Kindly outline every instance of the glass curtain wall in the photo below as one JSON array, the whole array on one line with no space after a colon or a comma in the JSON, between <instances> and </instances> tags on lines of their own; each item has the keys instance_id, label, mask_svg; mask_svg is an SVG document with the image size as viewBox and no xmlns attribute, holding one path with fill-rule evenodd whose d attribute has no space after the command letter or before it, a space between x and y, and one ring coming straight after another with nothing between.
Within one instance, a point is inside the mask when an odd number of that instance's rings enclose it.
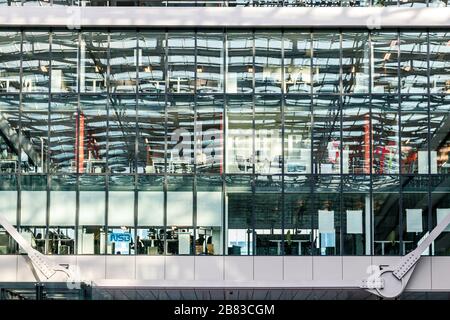
<instances>
[{"instance_id":1,"label":"glass curtain wall","mask_svg":"<svg viewBox=\"0 0 450 320\"><path fill-rule=\"evenodd\" d=\"M13 223L34 247L47 254L212 255L401 255L411 251L450 210L449 195L450 114L449 31L413 31L377 30L372 32L353 30L204 30L128 30L34 31L0 30L0 196L4 198L0 213ZM429 249L428 254L449 255L447 229ZM0 228L0 254L19 253L15 242Z\"/></svg>"}]
</instances>

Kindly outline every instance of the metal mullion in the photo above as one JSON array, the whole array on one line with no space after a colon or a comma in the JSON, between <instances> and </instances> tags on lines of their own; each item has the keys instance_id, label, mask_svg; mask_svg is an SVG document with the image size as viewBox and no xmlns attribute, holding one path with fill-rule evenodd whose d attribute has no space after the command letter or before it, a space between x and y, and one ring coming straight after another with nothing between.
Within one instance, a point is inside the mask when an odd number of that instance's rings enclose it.
<instances>
[{"instance_id":1,"label":"metal mullion","mask_svg":"<svg viewBox=\"0 0 450 320\"><path fill-rule=\"evenodd\" d=\"M79 225L80 189L80 183L79 160L79 150L78 150L80 142L79 137L75 137L77 142L75 160L77 164L76 167L76 204L75 227L75 235L74 254L78 254L79 231L80 226ZM76 126L76 132L79 133L79 116L81 115L80 96L81 81L80 77L81 65L81 43L82 39L80 31L77 31L77 40L78 38L77 47L77 84L76 88L77 96L77 114L75 126Z\"/></svg>"},{"instance_id":2,"label":"metal mullion","mask_svg":"<svg viewBox=\"0 0 450 320\"><path fill-rule=\"evenodd\" d=\"M310 185L310 192L312 204L309 208L313 208L310 214L310 223L311 233L310 237L311 247L311 255L313 256L315 252L314 241L314 237L315 235L313 231L314 227L315 213L314 215L315 201L316 197L314 193L314 186L315 178L316 174L314 166L314 119L315 121L314 112L314 90L313 67L313 61L314 49L313 51L314 43L313 31L314 30L310 29L310 77L311 81L310 94L310 101L311 123L311 134L310 141L311 139L310 154L310 177L309 181Z\"/></svg>"},{"instance_id":3,"label":"metal mullion","mask_svg":"<svg viewBox=\"0 0 450 320\"><path fill-rule=\"evenodd\" d=\"M46 177L47 184L46 185L46 199L47 197L46 206L46 237L45 235L47 245L46 246L46 250L48 250L49 237L50 211L50 191L51 179L50 174L48 169L50 140L51 122L50 112L51 110L52 92L51 88L52 78L52 50L53 32L51 29L48 33L49 41L49 45L48 66L49 64L48 73L49 71L48 80L48 89L47 127L47 151L45 154L46 162L44 162L44 159L41 159L42 170Z\"/></svg>"},{"instance_id":4,"label":"metal mullion","mask_svg":"<svg viewBox=\"0 0 450 320\"><path fill-rule=\"evenodd\" d=\"M369 159L369 204L370 202L369 208L370 212L366 213L370 215L370 227L369 225L370 234L365 236L370 238L365 241L370 241L370 246L369 252L366 252L366 255L374 255L374 217L372 205L373 201L373 134L372 111L372 107L373 98L372 94L373 80L373 70L374 66L373 53L372 32L370 30L368 33L369 57L369 86L368 90L369 94L369 150L370 154Z\"/></svg>"},{"instance_id":5,"label":"metal mullion","mask_svg":"<svg viewBox=\"0 0 450 320\"><path fill-rule=\"evenodd\" d=\"M339 129L340 135L340 163L339 161L340 168L339 203L340 209L339 222L340 226L339 235L339 254L342 255L343 251L343 149L344 151L343 144L343 52L342 45L343 39L342 30L340 30L339 35L339 95L338 93L339 101L338 100L339 106L340 127Z\"/></svg>"},{"instance_id":6,"label":"metal mullion","mask_svg":"<svg viewBox=\"0 0 450 320\"><path fill-rule=\"evenodd\" d=\"M430 143L432 138L431 135L431 74L430 51L430 34L429 30L426 31L427 51L427 112L427 129L428 141L427 145L428 161L428 189L427 187L428 195L428 205L427 224L427 228L430 233L433 228L433 213L432 206L433 208L432 197L432 193L431 180L432 176L431 167L432 164L431 159L431 147ZM434 250L430 250L428 255L432 255L433 251ZM434 243L429 247L434 249Z\"/></svg>"},{"instance_id":7,"label":"metal mullion","mask_svg":"<svg viewBox=\"0 0 450 320\"><path fill-rule=\"evenodd\" d=\"M251 180L252 198L252 216L251 220L252 234L252 256L256 255L256 209L255 209L256 191L255 163L256 138L255 112L255 94L256 78L255 80L256 72L255 58L256 52L255 44L256 40L256 32L253 28L252 33L253 43L252 41L253 49L252 47L253 52L252 54L253 74L252 83L253 81L252 90L252 127L253 131L252 136L252 176Z\"/></svg>"},{"instance_id":8,"label":"metal mullion","mask_svg":"<svg viewBox=\"0 0 450 320\"><path fill-rule=\"evenodd\" d=\"M167 155L168 147L167 149L168 139L168 130L167 126L168 116L168 92L169 88L168 83L169 74L168 63L168 31L167 28L164 32L165 43L164 50L164 74L165 76L164 81L165 85L164 96L164 128L165 132L164 143L164 155L163 188L163 226L164 230L163 235L163 255L167 255L166 247L167 248L166 242L167 240L167 198L168 187L167 164Z\"/></svg>"},{"instance_id":9,"label":"metal mullion","mask_svg":"<svg viewBox=\"0 0 450 320\"><path fill-rule=\"evenodd\" d=\"M227 130L226 126L227 112L227 81L228 67L227 63L228 45L228 32L223 28L223 71L224 69L223 78L223 99L222 122L222 143L221 147L222 161L222 172L220 172L221 177L222 181L222 195L221 199L222 211L222 256L227 254L226 250L228 246L226 242L227 223L226 218L226 177L226 144L227 140L226 138Z\"/></svg>"},{"instance_id":10,"label":"metal mullion","mask_svg":"<svg viewBox=\"0 0 450 320\"><path fill-rule=\"evenodd\" d=\"M140 29L135 30L136 42L136 58L135 65L136 63L135 86L135 139L134 162L134 217L134 228L135 250L135 255L139 255L138 248L137 239L138 217L138 177L139 179L138 170L139 143L139 119L138 115L139 105L139 92L138 94L139 86L139 67L140 63L139 56L139 51L140 47L139 42Z\"/></svg>"},{"instance_id":11,"label":"metal mullion","mask_svg":"<svg viewBox=\"0 0 450 320\"><path fill-rule=\"evenodd\" d=\"M19 131L19 141L22 141L22 123L23 101L23 54L24 56L23 49L23 43L24 39L23 30L20 30L20 46L19 79L20 83L19 92L19 117L18 121ZM21 166L21 161L19 163L16 174L17 180L17 184L18 196L16 209L17 229L20 230L21 226L21 187L22 183ZM15 241L15 252L18 253L19 249L18 245ZM18 154L21 155L21 143L19 143L18 150Z\"/></svg>"},{"instance_id":12,"label":"metal mullion","mask_svg":"<svg viewBox=\"0 0 450 320\"><path fill-rule=\"evenodd\" d=\"M401 123L402 106L401 73L400 71L401 55L400 30L401 29L397 29L397 81L398 85L397 96L397 105L398 127L397 125L398 133L398 149L397 147L399 166L400 187L399 194L399 249L399 255L404 255L403 248L403 177L402 168L403 170L401 155L402 132L401 131L402 121Z\"/></svg>"},{"instance_id":13,"label":"metal mullion","mask_svg":"<svg viewBox=\"0 0 450 320\"><path fill-rule=\"evenodd\" d=\"M106 144L106 172L104 176L105 184L105 233L106 237L105 241L104 248L105 255L108 255L107 248L108 250L109 222L109 178L110 174L109 163L109 140L110 128L109 117L111 104L110 103L111 94L110 91L110 77L109 79L110 71L110 60L111 56L110 51L110 42L111 38L110 31L108 28L107 35L107 47L106 51L107 53L106 88L106 124L107 128L106 137L107 135ZM114 254L114 252L111 253Z\"/></svg>"},{"instance_id":14,"label":"metal mullion","mask_svg":"<svg viewBox=\"0 0 450 320\"><path fill-rule=\"evenodd\" d=\"M281 248L280 255L283 256L285 255L284 245L285 239L285 188L284 184L285 180L285 154L284 150L285 134L285 96L286 92L285 75L285 65L284 61L285 57L284 50L284 39L285 34L284 29L281 34L281 106L281 119L281 158L281 206L278 207L281 208L281 230L282 234L281 243Z\"/></svg>"},{"instance_id":15,"label":"metal mullion","mask_svg":"<svg viewBox=\"0 0 450 320\"><path fill-rule=\"evenodd\" d=\"M193 112L194 110L193 119L194 123L193 138L193 179L192 184L193 206L192 211L193 215L192 219L193 239L191 246L192 253L195 257L196 253L196 247L195 242L197 234L197 187L196 189L197 181L197 134L198 136L197 128L197 114L198 92L198 75L197 77L198 69L198 57L197 59L198 51L198 41L197 43L198 35L198 30L195 30L194 35L195 39L194 40L194 99ZM195 265L195 258L194 263Z\"/></svg>"}]
</instances>

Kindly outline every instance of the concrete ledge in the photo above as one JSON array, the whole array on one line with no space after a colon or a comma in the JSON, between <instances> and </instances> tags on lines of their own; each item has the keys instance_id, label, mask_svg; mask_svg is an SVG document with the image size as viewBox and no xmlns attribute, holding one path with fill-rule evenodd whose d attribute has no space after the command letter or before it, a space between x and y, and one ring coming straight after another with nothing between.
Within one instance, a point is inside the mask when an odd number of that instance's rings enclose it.
<instances>
[{"instance_id":1,"label":"concrete ledge","mask_svg":"<svg viewBox=\"0 0 450 320\"><path fill-rule=\"evenodd\" d=\"M285 27L289 28L300 27L354 27L372 29L395 27L405 28L418 27L429 27L444 28L450 26L450 8L418 8L384 7L357 8L347 7L331 7L291 8L275 7L247 8L243 7L229 8L186 7L174 8L125 7L3 7L0 11L0 27L62 27L72 29L84 27Z\"/></svg>"}]
</instances>

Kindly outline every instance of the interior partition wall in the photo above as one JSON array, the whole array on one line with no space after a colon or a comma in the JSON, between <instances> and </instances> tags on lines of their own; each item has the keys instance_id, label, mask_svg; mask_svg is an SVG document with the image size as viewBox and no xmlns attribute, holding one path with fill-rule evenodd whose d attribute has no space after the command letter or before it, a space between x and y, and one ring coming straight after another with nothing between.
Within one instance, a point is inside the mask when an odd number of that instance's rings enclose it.
<instances>
[{"instance_id":1,"label":"interior partition wall","mask_svg":"<svg viewBox=\"0 0 450 320\"><path fill-rule=\"evenodd\" d=\"M448 30L315 30L297 29L99 30L28 30L2 29L0 33L0 211L37 250L49 254L197 255L402 255L411 251L450 210L450 134L450 39ZM449 234L447 229L428 250L429 255L448 255ZM4 231L0 231L0 254L20 253L16 244Z\"/></svg>"}]
</instances>

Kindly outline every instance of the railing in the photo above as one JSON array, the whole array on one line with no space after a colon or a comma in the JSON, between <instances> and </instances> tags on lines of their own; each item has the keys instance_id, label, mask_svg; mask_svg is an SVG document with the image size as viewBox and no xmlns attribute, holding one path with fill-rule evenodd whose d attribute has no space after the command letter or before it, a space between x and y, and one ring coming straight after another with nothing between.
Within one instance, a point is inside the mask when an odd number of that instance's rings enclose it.
<instances>
[{"instance_id":1,"label":"railing","mask_svg":"<svg viewBox=\"0 0 450 320\"><path fill-rule=\"evenodd\" d=\"M414 7L444 7L448 6L448 0L33 0L0 0L0 6L113 6L133 6L156 7L362 7L375 6L384 7L391 6Z\"/></svg>"}]
</instances>

